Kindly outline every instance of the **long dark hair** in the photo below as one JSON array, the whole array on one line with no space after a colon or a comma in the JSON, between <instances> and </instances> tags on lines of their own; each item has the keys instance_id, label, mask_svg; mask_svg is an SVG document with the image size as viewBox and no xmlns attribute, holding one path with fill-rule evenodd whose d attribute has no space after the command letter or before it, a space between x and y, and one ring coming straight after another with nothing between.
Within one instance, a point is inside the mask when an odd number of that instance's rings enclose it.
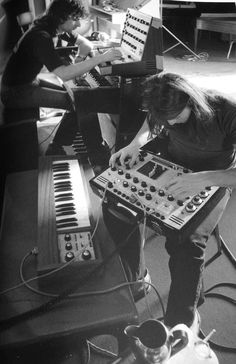
<instances>
[{"instance_id":1,"label":"long dark hair","mask_svg":"<svg viewBox=\"0 0 236 364\"><path fill-rule=\"evenodd\" d=\"M59 25L64 23L68 18L71 15L80 17L82 18L86 16L86 13L84 8L80 2L79 0L53 0L47 9L44 15L35 20L34 23L36 25L47 24L50 29L53 36L56 34L56 31Z\"/></svg>"},{"instance_id":2,"label":"long dark hair","mask_svg":"<svg viewBox=\"0 0 236 364\"><path fill-rule=\"evenodd\" d=\"M204 121L206 122L212 119L214 115L214 111L207 92L200 89L186 79L179 75L172 73L161 72L161 73L151 76L144 82L143 104L148 113L147 118L151 134L155 134L158 135L163 126L164 122L169 119L173 118L179 114L188 104L192 111L195 114L196 120L200 122Z\"/></svg>"}]
</instances>

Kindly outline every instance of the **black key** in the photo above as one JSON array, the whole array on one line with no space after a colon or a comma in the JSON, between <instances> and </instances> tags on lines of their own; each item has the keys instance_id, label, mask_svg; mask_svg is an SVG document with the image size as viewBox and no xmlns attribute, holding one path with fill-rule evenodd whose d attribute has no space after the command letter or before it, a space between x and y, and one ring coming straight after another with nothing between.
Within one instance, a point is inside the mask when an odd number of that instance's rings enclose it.
<instances>
[{"instance_id":1,"label":"black key","mask_svg":"<svg viewBox=\"0 0 236 364\"><path fill-rule=\"evenodd\" d=\"M76 215L76 212L74 211L66 211L57 213L56 214L57 217L67 215Z\"/></svg>"},{"instance_id":2,"label":"black key","mask_svg":"<svg viewBox=\"0 0 236 364\"><path fill-rule=\"evenodd\" d=\"M78 221L77 218L71 217L73 218L68 218L62 219L57 221L57 224L65 223L69 222L67 223L74 222Z\"/></svg>"},{"instance_id":3,"label":"black key","mask_svg":"<svg viewBox=\"0 0 236 364\"><path fill-rule=\"evenodd\" d=\"M64 180L69 178L70 177L65 175L63 176L56 176L55 175L54 180Z\"/></svg>"},{"instance_id":4,"label":"black key","mask_svg":"<svg viewBox=\"0 0 236 364\"><path fill-rule=\"evenodd\" d=\"M59 229L71 227L76 227L79 225L76 223L64 223L66 224L62 224L58 225L57 223L57 228L61 228Z\"/></svg>"},{"instance_id":5,"label":"black key","mask_svg":"<svg viewBox=\"0 0 236 364\"><path fill-rule=\"evenodd\" d=\"M56 197L56 202L65 201L73 200L73 197L58 197L57 199Z\"/></svg>"},{"instance_id":6,"label":"black key","mask_svg":"<svg viewBox=\"0 0 236 364\"><path fill-rule=\"evenodd\" d=\"M58 207L60 208L56 208L57 213L58 212L69 211L73 211L77 210L73 207Z\"/></svg>"},{"instance_id":7,"label":"black key","mask_svg":"<svg viewBox=\"0 0 236 364\"><path fill-rule=\"evenodd\" d=\"M54 188L63 187L68 187L66 186L70 187L72 186L72 185L70 181L62 181L60 182L55 182L54 187Z\"/></svg>"},{"instance_id":8,"label":"black key","mask_svg":"<svg viewBox=\"0 0 236 364\"><path fill-rule=\"evenodd\" d=\"M59 176L64 177L65 176L70 177L70 173L64 172L66 173L60 173L54 174L54 177L61 177Z\"/></svg>"},{"instance_id":9,"label":"black key","mask_svg":"<svg viewBox=\"0 0 236 364\"><path fill-rule=\"evenodd\" d=\"M66 191L64 192L69 191L73 190L72 189L71 187L60 187L62 188L57 188L55 189L55 193L63 192Z\"/></svg>"},{"instance_id":10,"label":"black key","mask_svg":"<svg viewBox=\"0 0 236 364\"><path fill-rule=\"evenodd\" d=\"M53 168L53 173L59 171L66 171L70 169L69 166L56 166L54 167Z\"/></svg>"},{"instance_id":11,"label":"black key","mask_svg":"<svg viewBox=\"0 0 236 364\"><path fill-rule=\"evenodd\" d=\"M67 208L74 207L75 207L75 204L73 203L66 203L64 204L58 204L56 207L56 209L64 208L69 207Z\"/></svg>"}]
</instances>

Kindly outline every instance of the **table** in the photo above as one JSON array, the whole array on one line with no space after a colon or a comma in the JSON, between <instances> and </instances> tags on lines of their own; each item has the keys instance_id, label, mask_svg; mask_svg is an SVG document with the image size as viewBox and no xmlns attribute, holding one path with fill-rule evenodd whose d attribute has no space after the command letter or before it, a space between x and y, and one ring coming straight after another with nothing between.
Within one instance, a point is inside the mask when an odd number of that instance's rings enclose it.
<instances>
[{"instance_id":1,"label":"table","mask_svg":"<svg viewBox=\"0 0 236 364\"><path fill-rule=\"evenodd\" d=\"M236 16L234 17L227 17L227 15L224 17L217 17L217 15L214 17L209 17L205 16L197 19L196 24L194 39L194 47L195 53L197 48L198 35L198 31L201 30L206 30L210 31L223 33L232 35L236 35ZM235 41L236 40L231 40L227 56L227 60L229 57L231 52L232 46Z\"/></svg>"},{"instance_id":2,"label":"table","mask_svg":"<svg viewBox=\"0 0 236 364\"><path fill-rule=\"evenodd\" d=\"M45 313L18 324L0 333L0 354L4 350L10 355L13 349L18 352L33 345L37 347L45 343L52 343L56 340L60 340L61 344L70 347L69 343L76 338L86 338L100 334L119 334L127 324L138 322L137 311L130 290L127 286L117 291L104 295L80 298L66 299L49 311ZM37 170L32 170L9 174L6 179L5 200L1 236L0 265L1 282L0 287L1 291L20 283L19 272L20 264L23 258L37 243ZM24 285L0 297L0 321L37 307L50 299L31 292ZM89 290L99 290L111 287L127 281L119 257L115 256L101 272L83 286L79 288L79 292ZM102 237L102 253L105 258L113 249L113 243L109 237L101 218L96 234ZM36 258L32 256L25 263L24 272L27 279L36 275ZM100 201L89 189L92 204L95 212ZM39 287L36 280L33 287ZM37 355L33 349L35 362Z\"/></svg>"},{"instance_id":3,"label":"table","mask_svg":"<svg viewBox=\"0 0 236 364\"><path fill-rule=\"evenodd\" d=\"M200 59L199 55L196 52L197 39L198 33L197 34L198 25L198 21L200 27L201 21L200 19L197 19L197 24L194 37L194 51L190 48L181 40L177 37L176 37L174 33L173 33L167 28L163 25L163 29L167 31L177 42L177 43L165 50L163 53L165 53L171 50L177 46L180 45L184 46L184 47L198 59ZM172 3L173 1L173 5L176 4L184 2L189 3L187 0L182 1L180 0L170 0L172 1L168 1L168 3ZM225 3L223 2L231 3L235 3L235 1L222 1L218 0L214 2L217 3ZM160 0L160 5L161 9L165 7L164 2L163 0ZM227 57L228 58L233 44L233 40L230 45L230 46ZM199 0L194 2L195 3L203 3L208 2L204 0ZM229 31L226 32L229 33ZM161 16L162 18L162 13ZM198 28L201 29L203 28ZM235 33L230 33L233 34Z\"/></svg>"}]
</instances>

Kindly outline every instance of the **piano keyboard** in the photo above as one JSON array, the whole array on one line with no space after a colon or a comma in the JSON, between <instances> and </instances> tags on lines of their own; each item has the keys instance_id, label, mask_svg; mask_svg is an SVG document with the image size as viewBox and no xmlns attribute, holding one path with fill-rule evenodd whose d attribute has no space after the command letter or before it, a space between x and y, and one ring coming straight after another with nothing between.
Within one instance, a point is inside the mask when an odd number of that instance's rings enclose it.
<instances>
[{"instance_id":1,"label":"piano keyboard","mask_svg":"<svg viewBox=\"0 0 236 364\"><path fill-rule=\"evenodd\" d=\"M86 195L80 169L77 160L60 160L52 163L55 209L56 215L56 223L57 231L67 231L75 228L81 230L87 230L91 228L88 210L88 204L86 199Z\"/></svg>"},{"instance_id":2,"label":"piano keyboard","mask_svg":"<svg viewBox=\"0 0 236 364\"><path fill-rule=\"evenodd\" d=\"M73 89L75 90L80 88L84 88L111 87L118 87L119 81L118 77L106 77L100 74L100 70L99 67L95 67L84 75L84 76L79 78L75 80L69 80L63 83L72 100L74 99L73 93Z\"/></svg>"},{"instance_id":3,"label":"piano keyboard","mask_svg":"<svg viewBox=\"0 0 236 364\"><path fill-rule=\"evenodd\" d=\"M86 78L85 78L88 83L89 84L91 88L102 87L106 86L110 87L114 85L113 84L109 82L107 78L101 75L95 67L94 69L87 73Z\"/></svg>"},{"instance_id":4,"label":"piano keyboard","mask_svg":"<svg viewBox=\"0 0 236 364\"><path fill-rule=\"evenodd\" d=\"M84 174L84 170L80 162L76 157L70 156L54 156L50 157L41 157L39 165L38 188L38 247L39 249L37 270L39 275L53 270L59 267L63 264L72 260L71 264L61 271L60 278L62 280L62 275L72 271L80 267L88 267L92 264L101 262L101 254L95 238L92 239L92 232L94 224L91 209L90 200L87 188L87 182ZM46 278L39 281L45 282Z\"/></svg>"}]
</instances>

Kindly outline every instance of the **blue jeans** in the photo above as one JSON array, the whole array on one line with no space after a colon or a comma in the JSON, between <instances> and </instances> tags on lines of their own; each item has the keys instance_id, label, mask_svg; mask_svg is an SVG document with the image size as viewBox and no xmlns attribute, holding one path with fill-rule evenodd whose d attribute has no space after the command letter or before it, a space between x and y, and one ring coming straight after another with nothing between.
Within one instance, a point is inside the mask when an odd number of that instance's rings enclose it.
<instances>
[{"instance_id":1,"label":"blue jeans","mask_svg":"<svg viewBox=\"0 0 236 364\"><path fill-rule=\"evenodd\" d=\"M167 306L165 320L165 324L172 327L179 323L183 323L190 327L193 322L195 311L200 302L199 299L201 294L202 284L202 279L204 267L205 251L208 239L218 223L224 211L230 196L230 191L226 188L225 194L200 225L185 238L181 241L177 242L173 235L167 238L165 246L169 256L169 268L171 277L171 281ZM126 240L125 244L120 253L120 255L125 267L128 265L132 273L132 279L136 279L139 273L141 239L138 227L137 222L124 215L117 213L110 202L103 205L103 212L104 220L108 230L116 245L118 245Z\"/></svg>"}]
</instances>

